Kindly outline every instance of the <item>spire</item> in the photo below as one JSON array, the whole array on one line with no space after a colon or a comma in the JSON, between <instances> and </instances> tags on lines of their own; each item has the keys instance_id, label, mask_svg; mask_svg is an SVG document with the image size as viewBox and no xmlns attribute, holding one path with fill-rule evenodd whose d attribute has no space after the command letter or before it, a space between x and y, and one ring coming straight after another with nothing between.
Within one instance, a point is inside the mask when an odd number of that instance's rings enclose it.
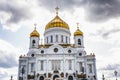
<instances>
[{"instance_id":1,"label":"spire","mask_svg":"<svg viewBox=\"0 0 120 80\"><path fill-rule=\"evenodd\" d=\"M59 10L58 6L54 9L56 9L56 14L58 17L58 10Z\"/></svg>"},{"instance_id":2,"label":"spire","mask_svg":"<svg viewBox=\"0 0 120 80\"><path fill-rule=\"evenodd\" d=\"M74 33L74 36L83 36L83 32L81 31L80 31L79 27L79 23L77 23L77 29Z\"/></svg>"},{"instance_id":3,"label":"spire","mask_svg":"<svg viewBox=\"0 0 120 80\"><path fill-rule=\"evenodd\" d=\"M79 29L79 23L77 23L77 29Z\"/></svg>"},{"instance_id":4,"label":"spire","mask_svg":"<svg viewBox=\"0 0 120 80\"><path fill-rule=\"evenodd\" d=\"M36 29L37 24L34 24L35 27L34 28L35 31Z\"/></svg>"},{"instance_id":5,"label":"spire","mask_svg":"<svg viewBox=\"0 0 120 80\"><path fill-rule=\"evenodd\" d=\"M39 37L41 35L37 32L36 27L37 24L34 24L35 27L34 28L33 32L30 33L30 37Z\"/></svg>"}]
</instances>

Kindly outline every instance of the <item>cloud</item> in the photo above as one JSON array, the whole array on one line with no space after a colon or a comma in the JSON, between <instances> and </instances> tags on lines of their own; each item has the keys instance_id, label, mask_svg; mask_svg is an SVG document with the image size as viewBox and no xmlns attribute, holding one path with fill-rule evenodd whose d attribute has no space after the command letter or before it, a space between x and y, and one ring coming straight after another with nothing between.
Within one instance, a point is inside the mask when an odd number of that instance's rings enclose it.
<instances>
[{"instance_id":1,"label":"cloud","mask_svg":"<svg viewBox=\"0 0 120 80\"><path fill-rule=\"evenodd\" d=\"M120 73L119 72L120 68L120 64L119 63L117 64L109 64L104 67L100 68L98 71L103 73L101 74L104 74L106 79L112 78L111 79L115 77L115 73L113 72L117 71L117 77L120 78Z\"/></svg>"},{"instance_id":2,"label":"cloud","mask_svg":"<svg viewBox=\"0 0 120 80\"><path fill-rule=\"evenodd\" d=\"M108 65L102 68L99 69L101 70L113 70L120 69L120 64L108 64Z\"/></svg>"},{"instance_id":3,"label":"cloud","mask_svg":"<svg viewBox=\"0 0 120 80\"><path fill-rule=\"evenodd\" d=\"M104 39L112 39L113 37L117 39L120 37L116 37L114 36L120 33L120 28L119 24L115 25L114 24L110 24L111 22L110 20L110 22L106 24L102 24L98 26L99 28L89 34L91 36L96 36L94 37L98 36ZM108 25L109 27L110 28L107 27Z\"/></svg>"},{"instance_id":4,"label":"cloud","mask_svg":"<svg viewBox=\"0 0 120 80\"><path fill-rule=\"evenodd\" d=\"M3 80L10 80L11 75L12 75L14 80L17 80L17 75L18 67L13 67L11 68L0 68L0 79Z\"/></svg>"},{"instance_id":5,"label":"cloud","mask_svg":"<svg viewBox=\"0 0 120 80\"><path fill-rule=\"evenodd\" d=\"M21 21L22 21L30 19L32 16L30 9L28 5L26 5L26 2L15 0L9 0L11 1L7 0L0 0L0 21L3 26L4 24L4 27L11 28L14 26L19 27L15 25L19 24Z\"/></svg>"},{"instance_id":6,"label":"cloud","mask_svg":"<svg viewBox=\"0 0 120 80\"><path fill-rule=\"evenodd\" d=\"M39 5L42 6L43 6L47 9L51 11L51 9L52 11L54 7L55 8L57 4L63 11L64 9L68 11L73 10L77 7L77 8L79 7L83 7L86 13L86 17L89 21L98 22L104 21L114 18L120 17L120 7L119 9L120 5L120 1L118 0L62 0L60 1L56 0L56 3L55 1L47 0L37 0L39 1Z\"/></svg>"},{"instance_id":7,"label":"cloud","mask_svg":"<svg viewBox=\"0 0 120 80\"><path fill-rule=\"evenodd\" d=\"M18 58L19 54L18 56L19 49L17 48L16 48L9 43L5 41L0 39L0 45L3 45L1 46L0 47L0 67L3 68L9 68L14 67L18 65L18 60L17 62Z\"/></svg>"}]
</instances>

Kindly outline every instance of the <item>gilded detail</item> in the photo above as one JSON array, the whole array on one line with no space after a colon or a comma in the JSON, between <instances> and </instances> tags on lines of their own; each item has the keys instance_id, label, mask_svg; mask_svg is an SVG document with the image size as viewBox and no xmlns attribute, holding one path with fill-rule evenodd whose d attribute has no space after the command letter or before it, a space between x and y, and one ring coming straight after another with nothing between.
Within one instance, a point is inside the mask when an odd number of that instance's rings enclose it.
<instances>
[{"instance_id":1,"label":"gilded detail","mask_svg":"<svg viewBox=\"0 0 120 80\"><path fill-rule=\"evenodd\" d=\"M36 26L34 30L30 35L30 37L39 37L41 35L37 32L36 28Z\"/></svg>"},{"instance_id":2,"label":"gilded detail","mask_svg":"<svg viewBox=\"0 0 120 80\"><path fill-rule=\"evenodd\" d=\"M83 32L78 29L74 32L74 36L83 36Z\"/></svg>"},{"instance_id":3,"label":"gilded detail","mask_svg":"<svg viewBox=\"0 0 120 80\"><path fill-rule=\"evenodd\" d=\"M59 27L64 28L69 30L69 25L65 22L57 15L55 15L57 16L46 25L45 30L49 29L50 28Z\"/></svg>"}]
</instances>

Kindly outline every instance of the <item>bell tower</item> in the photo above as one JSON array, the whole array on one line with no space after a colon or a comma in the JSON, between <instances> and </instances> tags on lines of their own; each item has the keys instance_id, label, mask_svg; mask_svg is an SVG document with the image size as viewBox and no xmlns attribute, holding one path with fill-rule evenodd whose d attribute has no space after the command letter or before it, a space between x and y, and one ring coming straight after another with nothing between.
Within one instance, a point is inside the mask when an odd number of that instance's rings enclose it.
<instances>
[{"instance_id":1,"label":"bell tower","mask_svg":"<svg viewBox=\"0 0 120 80\"><path fill-rule=\"evenodd\" d=\"M30 50L32 48L39 48L39 39L40 35L37 31L36 28L36 24L35 25L34 23L35 27L33 31L32 33L31 31L30 38L30 48L29 46Z\"/></svg>"},{"instance_id":2,"label":"bell tower","mask_svg":"<svg viewBox=\"0 0 120 80\"><path fill-rule=\"evenodd\" d=\"M83 33L84 32L80 31L79 27L79 23L77 23L77 29L74 33L74 41L75 47L84 47L83 38Z\"/></svg>"}]
</instances>

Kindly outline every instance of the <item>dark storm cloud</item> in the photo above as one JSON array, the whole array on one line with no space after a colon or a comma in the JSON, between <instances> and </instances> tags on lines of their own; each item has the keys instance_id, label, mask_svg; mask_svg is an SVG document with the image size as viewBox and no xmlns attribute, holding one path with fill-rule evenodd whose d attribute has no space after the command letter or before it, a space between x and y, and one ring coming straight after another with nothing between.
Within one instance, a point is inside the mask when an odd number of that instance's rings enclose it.
<instances>
[{"instance_id":1,"label":"dark storm cloud","mask_svg":"<svg viewBox=\"0 0 120 80\"><path fill-rule=\"evenodd\" d=\"M9 19L8 18L7 23L17 23L22 20L30 18L30 14L28 9L26 7L20 6L19 5L14 3L15 2L10 1L12 2L9 1L7 2L0 2L0 12L4 12L9 14L10 15L11 15Z\"/></svg>"},{"instance_id":2,"label":"dark storm cloud","mask_svg":"<svg viewBox=\"0 0 120 80\"><path fill-rule=\"evenodd\" d=\"M4 54L5 54L5 51L0 51L0 54L3 54L4 55L4 58L5 59L0 58L0 67L6 68L10 68L16 66L17 66L17 61L15 59L14 55L5 55Z\"/></svg>"},{"instance_id":3,"label":"dark storm cloud","mask_svg":"<svg viewBox=\"0 0 120 80\"><path fill-rule=\"evenodd\" d=\"M109 30L105 30L107 29L102 28L96 31L98 32L95 33L90 33L90 36L100 36L104 39L108 39L112 34L120 33L120 28L118 27L116 27Z\"/></svg>"},{"instance_id":4,"label":"dark storm cloud","mask_svg":"<svg viewBox=\"0 0 120 80\"><path fill-rule=\"evenodd\" d=\"M107 37L112 34L119 32L120 32L120 29L114 29L112 30L111 30L102 34L103 37Z\"/></svg>"},{"instance_id":5,"label":"dark storm cloud","mask_svg":"<svg viewBox=\"0 0 120 80\"><path fill-rule=\"evenodd\" d=\"M112 18L116 18L120 16L120 0L55 0L57 1L53 0L38 0L41 7L42 6L43 6L49 10L54 10L52 9L56 7L57 4L63 11L64 9L69 11L70 10L74 10L75 7L82 7L84 8L87 15L86 16L87 19L91 21L98 22L104 21L108 20Z\"/></svg>"}]
</instances>

